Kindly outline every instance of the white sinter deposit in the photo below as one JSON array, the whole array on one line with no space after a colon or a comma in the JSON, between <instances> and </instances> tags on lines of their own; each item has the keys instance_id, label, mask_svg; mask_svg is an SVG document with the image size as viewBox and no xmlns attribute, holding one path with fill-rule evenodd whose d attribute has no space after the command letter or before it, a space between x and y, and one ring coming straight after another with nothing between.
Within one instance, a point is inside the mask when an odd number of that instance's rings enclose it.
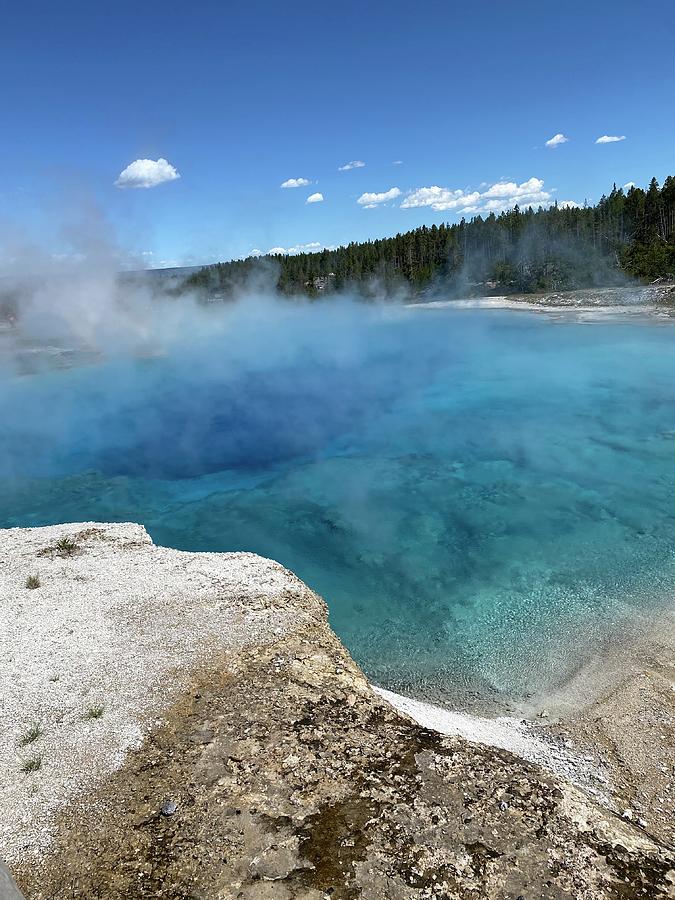
<instances>
[{"instance_id":1,"label":"white sinter deposit","mask_svg":"<svg viewBox=\"0 0 675 900\"><path fill-rule=\"evenodd\" d=\"M188 553L155 546L144 528L136 524L84 524L0 531L0 780L3 789L0 816L0 856L9 862L50 843L52 818L56 810L118 768L129 750L138 745L201 665L248 645L268 644L324 612L320 599L281 565L249 553ZM78 546L72 553L57 549L57 542L67 536ZM38 576L40 586L31 590L25 583L30 575Z\"/></svg>"},{"instance_id":2,"label":"white sinter deposit","mask_svg":"<svg viewBox=\"0 0 675 900\"><path fill-rule=\"evenodd\" d=\"M608 800L606 793L608 778L605 767L593 758L584 759L563 745L537 735L537 727L526 721L504 716L491 719L448 710L376 687L375 691L401 713L410 717L424 727L449 736L459 736L469 741L506 750L543 767L563 777L604 801Z\"/></svg>"}]
</instances>

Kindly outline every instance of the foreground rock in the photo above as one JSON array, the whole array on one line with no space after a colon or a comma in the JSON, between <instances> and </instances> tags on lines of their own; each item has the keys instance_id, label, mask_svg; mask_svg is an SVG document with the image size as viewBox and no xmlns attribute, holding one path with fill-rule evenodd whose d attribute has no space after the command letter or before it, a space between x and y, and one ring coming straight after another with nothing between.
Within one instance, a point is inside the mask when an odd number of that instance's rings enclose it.
<instances>
[{"instance_id":1,"label":"foreground rock","mask_svg":"<svg viewBox=\"0 0 675 900\"><path fill-rule=\"evenodd\" d=\"M531 898L675 897L674 855L630 822L607 813L572 786L507 752L441 736L401 716L373 691L328 626L322 602L281 566L244 554L185 554L154 547L137 526L94 526L4 532L2 614L29 620L33 655L53 654L61 663L98 650L84 645L84 627L67 598L86 584L91 617L107 620L115 653L96 657L101 685L109 685L102 714L87 726L104 729L107 716L122 716L125 755L97 757L96 741L86 741L76 759L82 770L74 785L61 777L60 754L70 766L68 740L80 734L81 720L49 718L49 695L43 704L43 732L33 743L50 742L41 768L14 776L6 764L14 799L24 809L24 824L3 804L5 854L26 898L295 898ZM48 629L48 646L26 604L51 604L37 596L54 579L50 618L64 627ZM119 676L120 654L135 661L125 674L149 693L145 699ZM62 557L54 547L63 534L74 535L78 550ZM11 696L17 671L5 665L1 690ZM23 588L27 573L37 568L42 588ZM40 667L34 666L22 691L35 691ZM170 658L156 670L143 659L148 653ZM194 616L193 645L209 644L191 657L188 622ZM9 655L21 652L19 626ZM123 598L138 575L133 602ZM83 686L79 681L68 692L71 700ZM40 801L49 808L45 818L38 815ZM51 666L43 664L45 691ZM139 575L153 571L148 585Z\"/></svg>"}]
</instances>

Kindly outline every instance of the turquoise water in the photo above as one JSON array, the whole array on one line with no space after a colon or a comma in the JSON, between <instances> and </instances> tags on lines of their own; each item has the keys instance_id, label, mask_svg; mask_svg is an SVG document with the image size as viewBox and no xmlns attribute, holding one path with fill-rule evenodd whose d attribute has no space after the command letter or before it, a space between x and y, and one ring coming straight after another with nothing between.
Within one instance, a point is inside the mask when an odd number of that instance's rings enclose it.
<instances>
[{"instance_id":1,"label":"turquoise water","mask_svg":"<svg viewBox=\"0 0 675 900\"><path fill-rule=\"evenodd\" d=\"M206 327L146 358L117 353L106 363L19 377L5 368L0 395L0 526L91 520L142 521L157 543L190 550L251 550L281 561L327 598L332 625L371 678L384 686L445 702L472 705L479 697L519 698L563 678L636 610L648 614L670 599L675 568L675 332L668 324L629 321L590 325L529 312L442 309L390 310L346 305L233 313L222 327Z\"/></svg>"}]
</instances>

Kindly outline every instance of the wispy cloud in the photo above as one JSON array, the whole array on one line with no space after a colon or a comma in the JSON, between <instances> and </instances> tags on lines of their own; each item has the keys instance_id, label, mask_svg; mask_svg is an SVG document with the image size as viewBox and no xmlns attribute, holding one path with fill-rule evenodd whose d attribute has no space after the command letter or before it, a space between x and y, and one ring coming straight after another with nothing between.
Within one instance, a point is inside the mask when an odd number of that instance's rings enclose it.
<instances>
[{"instance_id":1,"label":"wispy cloud","mask_svg":"<svg viewBox=\"0 0 675 900\"><path fill-rule=\"evenodd\" d=\"M184 260L174 258L172 259L157 259L154 251L150 250L144 250L140 254L143 259L143 263L150 269L172 268L177 268L187 264Z\"/></svg>"},{"instance_id":2,"label":"wispy cloud","mask_svg":"<svg viewBox=\"0 0 675 900\"><path fill-rule=\"evenodd\" d=\"M374 208L382 204L395 199L401 195L401 190L397 187L393 187L387 191L379 193L371 192L363 193L357 200L358 204L367 209Z\"/></svg>"},{"instance_id":3,"label":"wispy cloud","mask_svg":"<svg viewBox=\"0 0 675 900\"><path fill-rule=\"evenodd\" d=\"M623 190L627 191L636 186L635 182L629 181L623 185Z\"/></svg>"},{"instance_id":4,"label":"wispy cloud","mask_svg":"<svg viewBox=\"0 0 675 900\"><path fill-rule=\"evenodd\" d=\"M496 182L483 191L468 191L461 189L453 190L438 186L423 187L409 193L400 205L403 209L429 207L436 211L456 210L463 213L496 212L513 207L517 204L524 206L539 204L544 205L553 201L552 194L544 189L544 181L534 177L519 184L515 182Z\"/></svg>"},{"instance_id":5,"label":"wispy cloud","mask_svg":"<svg viewBox=\"0 0 675 900\"><path fill-rule=\"evenodd\" d=\"M569 141L568 137L561 133L557 133L551 138L545 142L545 146L552 149L556 148Z\"/></svg>"},{"instance_id":6,"label":"wispy cloud","mask_svg":"<svg viewBox=\"0 0 675 900\"><path fill-rule=\"evenodd\" d=\"M394 160L392 163L392 165L398 166L403 164L403 161L401 160Z\"/></svg>"},{"instance_id":7,"label":"wispy cloud","mask_svg":"<svg viewBox=\"0 0 675 900\"><path fill-rule=\"evenodd\" d=\"M602 135L596 139L595 144L605 144L618 142L626 140L626 136L624 135L616 136L618 135Z\"/></svg>"},{"instance_id":8,"label":"wispy cloud","mask_svg":"<svg viewBox=\"0 0 675 900\"><path fill-rule=\"evenodd\" d=\"M322 193L316 192L307 197L306 204L312 204L324 201L324 197Z\"/></svg>"},{"instance_id":9,"label":"wispy cloud","mask_svg":"<svg viewBox=\"0 0 675 900\"><path fill-rule=\"evenodd\" d=\"M285 189L303 187L308 185L312 182L305 178L290 178L282 183L280 187Z\"/></svg>"},{"instance_id":10,"label":"wispy cloud","mask_svg":"<svg viewBox=\"0 0 675 900\"><path fill-rule=\"evenodd\" d=\"M365 167L365 162L361 160L353 160L339 167L338 166L338 171L348 171L353 169Z\"/></svg>"},{"instance_id":11,"label":"wispy cloud","mask_svg":"<svg viewBox=\"0 0 675 900\"><path fill-rule=\"evenodd\" d=\"M120 174L115 182L116 186L120 188L151 188L163 183L175 180L181 177L176 168L163 158L155 160L145 159L138 159L129 164Z\"/></svg>"}]
</instances>

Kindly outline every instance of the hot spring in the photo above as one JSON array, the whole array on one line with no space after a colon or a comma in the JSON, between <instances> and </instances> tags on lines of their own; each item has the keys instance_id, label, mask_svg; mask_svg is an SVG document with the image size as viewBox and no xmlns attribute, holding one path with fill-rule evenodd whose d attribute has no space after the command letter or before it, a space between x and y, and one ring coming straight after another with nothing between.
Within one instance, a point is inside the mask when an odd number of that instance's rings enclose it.
<instances>
[{"instance_id":1,"label":"hot spring","mask_svg":"<svg viewBox=\"0 0 675 900\"><path fill-rule=\"evenodd\" d=\"M373 682L397 691L453 705L471 706L487 699L507 704L561 681L637 614L648 617L670 598L675 570L675 333L658 319L616 319L591 325L530 311L380 307L329 301L303 305L250 299L216 311L192 312L200 321L164 333L160 320L141 350L125 345L67 368L34 364L48 351L13 347L0 371L0 524L5 527L89 520L141 522L156 542L185 550L250 550L282 562L326 598L333 627Z\"/></svg>"}]
</instances>

